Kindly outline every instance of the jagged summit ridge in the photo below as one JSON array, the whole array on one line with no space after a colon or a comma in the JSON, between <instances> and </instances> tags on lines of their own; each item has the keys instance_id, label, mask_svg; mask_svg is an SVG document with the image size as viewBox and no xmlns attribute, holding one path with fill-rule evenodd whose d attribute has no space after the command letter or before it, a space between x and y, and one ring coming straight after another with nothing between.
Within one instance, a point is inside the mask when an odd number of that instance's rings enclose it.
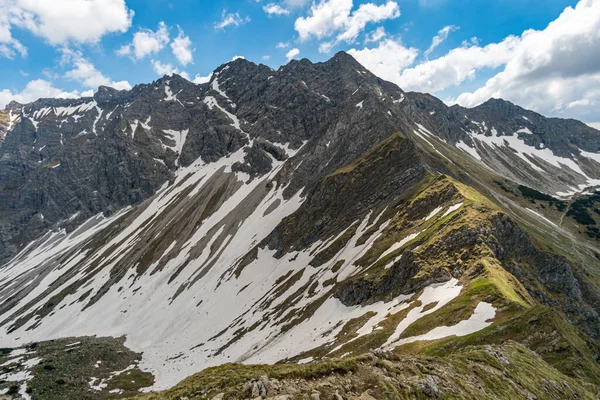
<instances>
[{"instance_id":1,"label":"jagged summit ridge","mask_svg":"<svg viewBox=\"0 0 600 400\"><path fill-rule=\"evenodd\" d=\"M378 79L347 54L341 51L328 61L314 64L307 60L293 61L276 71L241 58L217 67L208 84L196 85L179 76L166 76L150 84L138 85L128 92L101 87L92 99L41 99L28 105L10 104L4 135L11 132L2 149L5 171L24 167L33 182L43 180L47 174L58 173L68 165L67 157L80 150L81 142L94 153L104 148L107 133L112 136L117 147L130 149L118 156L131 172L135 158L145 160L134 169L142 179L137 183L125 173L123 183L118 175L111 185L134 186L137 195L115 194L115 188L95 191L90 188L84 190L100 197L83 206L76 200L73 206L49 209L50 203L69 204L71 200L50 198L40 204L27 200L11 200L11 191L6 192L7 204L17 201L24 214L16 214L28 227L24 236L10 244L3 234L4 259L45 230L78 214L76 224L99 212L109 213L123 206L136 203L153 194L161 184L172 178L176 167L189 165L200 157L205 162L213 162L245 145L251 149L236 169L254 176L268 171L272 162L263 156L265 152L280 161L285 158L286 146L293 151L307 143L306 149L322 156L302 163L285 196L310 183L310 176L318 176L324 164L329 170L351 160L395 129L409 133L422 127L509 178L545 192L568 196L598 184L599 136L595 130L575 121L548 119L502 100L493 99L475 108L448 107L430 95L404 92L393 84ZM348 125L339 125L336 132L325 128L329 119L348 118L352 114L369 137L356 136L358 143L340 135ZM365 121L365 114L381 112L375 119L383 125L373 130ZM76 146L63 152L66 141ZM5 175L9 188L14 179ZM351 153L336 151L340 145ZM41 186L46 197L50 192ZM14 225L9 235L15 236ZM56 183L51 175L49 182ZM111 191L110 199L105 193Z\"/></svg>"},{"instance_id":2,"label":"jagged summit ridge","mask_svg":"<svg viewBox=\"0 0 600 400\"><path fill-rule=\"evenodd\" d=\"M113 101L124 100L134 97L134 94L142 94L146 88L156 85L160 85L164 82L168 81L194 83L176 73L162 77L150 84L139 84L128 90L118 90L105 85L99 86L93 97L98 103L104 103ZM340 51L329 60L315 64L307 58L299 60L292 60L286 65L282 65L279 70L284 70L289 71L304 67L308 67L318 65L336 66L336 68L359 70L371 74L350 55L344 51ZM242 57L240 57L218 66L212 73L211 77L225 69L229 69L234 74L239 74L256 73L256 71L274 71L273 69L263 64L257 64ZM40 106L51 104L64 105L78 104L80 101L84 102L90 98L85 97L74 99L58 99L42 98L30 103L23 104L13 100L4 108L7 110L18 110L29 104L34 104L41 101ZM199 86L210 85L213 79L212 77L208 83L193 84Z\"/></svg>"}]
</instances>

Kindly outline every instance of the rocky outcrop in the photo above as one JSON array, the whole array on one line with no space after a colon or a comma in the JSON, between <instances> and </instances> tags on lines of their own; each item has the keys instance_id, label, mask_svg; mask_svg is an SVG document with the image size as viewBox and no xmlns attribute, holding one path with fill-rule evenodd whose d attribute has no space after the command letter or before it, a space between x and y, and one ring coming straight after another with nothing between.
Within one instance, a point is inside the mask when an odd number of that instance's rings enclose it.
<instances>
[{"instance_id":1,"label":"rocky outcrop","mask_svg":"<svg viewBox=\"0 0 600 400\"><path fill-rule=\"evenodd\" d=\"M3 142L10 125L10 116L8 111L4 110L0 110L0 145Z\"/></svg>"},{"instance_id":2,"label":"rocky outcrop","mask_svg":"<svg viewBox=\"0 0 600 400\"><path fill-rule=\"evenodd\" d=\"M364 276L347 281L341 284L334 295L346 306L351 306L372 304L377 301L388 301L401 295L407 295L413 293L417 293L426 287L432 284L446 282L452 278L451 274L444 269L436 269L428 274L424 274L418 277L417 274L421 271L421 267L416 263L413 255L410 251L406 251L400 260L394 264L382 278L369 279L368 277Z\"/></svg>"},{"instance_id":3,"label":"rocky outcrop","mask_svg":"<svg viewBox=\"0 0 600 400\"><path fill-rule=\"evenodd\" d=\"M559 306L574 321L589 334L596 338L600 337L600 316L598 312L598 306L600 302L600 292L591 288L589 280L583 277L583 268L558 255L544 251L534 244L528 234L525 232L506 215L498 214L493 217L491 231L483 237L505 269L512 273L525 287L534 298L541 303L552 307ZM543 286L539 287L540 282Z\"/></svg>"}]
</instances>

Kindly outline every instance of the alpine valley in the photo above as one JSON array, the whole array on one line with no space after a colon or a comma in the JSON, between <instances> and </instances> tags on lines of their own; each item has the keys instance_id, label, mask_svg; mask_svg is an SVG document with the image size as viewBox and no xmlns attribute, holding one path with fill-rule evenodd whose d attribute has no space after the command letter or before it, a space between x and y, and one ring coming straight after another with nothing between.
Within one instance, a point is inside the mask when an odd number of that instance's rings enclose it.
<instances>
[{"instance_id":1,"label":"alpine valley","mask_svg":"<svg viewBox=\"0 0 600 400\"><path fill-rule=\"evenodd\" d=\"M293 61L277 70L239 58L215 69L209 82L197 85L175 74L124 92L100 86L93 98L38 100L29 104L10 103L0 114L0 391L8 398L43 399L333 399L599 399L600 391L600 192L600 132L578 121L549 118L496 98L474 108L450 107L431 95L408 92L375 76L343 51L326 62Z\"/></svg>"}]
</instances>

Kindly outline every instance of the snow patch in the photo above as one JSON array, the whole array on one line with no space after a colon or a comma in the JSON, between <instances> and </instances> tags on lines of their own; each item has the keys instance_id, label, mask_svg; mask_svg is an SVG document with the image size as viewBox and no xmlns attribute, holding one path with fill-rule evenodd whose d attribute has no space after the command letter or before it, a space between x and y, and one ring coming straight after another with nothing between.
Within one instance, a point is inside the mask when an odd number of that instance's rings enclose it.
<instances>
[{"instance_id":1,"label":"snow patch","mask_svg":"<svg viewBox=\"0 0 600 400\"><path fill-rule=\"evenodd\" d=\"M553 226L558 227L555 223L545 217L539 213L530 208L526 208L527 211L533 214L540 219Z\"/></svg>"},{"instance_id":2,"label":"snow patch","mask_svg":"<svg viewBox=\"0 0 600 400\"><path fill-rule=\"evenodd\" d=\"M6 133L10 132L14 127L15 125L19 123L21 119L21 115L19 114L13 114L11 109L10 111L9 109L9 122Z\"/></svg>"},{"instance_id":3,"label":"snow patch","mask_svg":"<svg viewBox=\"0 0 600 400\"><path fill-rule=\"evenodd\" d=\"M442 206L438 206L440 207L435 208L428 216L423 219L426 221L428 221L429 220L439 213L443 208Z\"/></svg>"},{"instance_id":4,"label":"snow patch","mask_svg":"<svg viewBox=\"0 0 600 400\"><path fill-rule=\"evenodd\" d=\"M108 385L105 380L105 379L100 380L100 379L95 377L91 377L89 382L88 383L89 386L91 390L96 391L101 391L107 387ZM99 382L96 384L97 380Z\"/></svg>"},{"instance_id":5,"label":"snow patch","mask_svg":"<svg viewBox=\"0 0 600 400\"><path fill-rule=\"evenodd\" d=\"M421 232L417 232L419 233L414 233L409 235L398 242L395 243L379 256L379 257L375 263L381 259L382 259L388 255L404 246L407 243L411 241L420 235Z\"/></svg>"},{"instance_id":6,"label":"snow patch","mask_svg":"<svg viewBox=\"0 0 600 400\"><path fill-rule=\"evenodd\" d=\"M215 74L215 78L213 80L211 84L211 88L218 93L223 97L235 108L236 106L227 95L224 91L220 89L219 81L218 77L221 71L219 71L219 72ZM272 77L273 76L269 77L272 78Z\"/></svg>"},{"instance_id":7,"label":"snow patch","mask_svg":"<svg viewBox=\"0 0 600 400\"><path fill-rule=\"evenodd\" d=\"M175 145L171 146L165 145L163 142L163 146L167 147L171 149L180 155L185 144L189 130L189 129L178 131L172 130L163 130L164 133L169 136L169 138L175 142ZM177 161L180 158L178 157Z\"/></svg>"},{"instance_id":8,"label":"snow patch","mask_svg":"<svg viewBox=\"0 0 600 400\"><path fill-rule=\"evenodd\" d=\"M459 203L449 207L447 211L442 215L442 219L443 218L457 210L463 205L463 202Z\"/></svg>"},{"instance_id":9,"label":"snow patch","mask_svg":"<svg viewBox=\"0 0 600 400\"><path fill-rule=\"evenodd\" d=\"M526 128L521 128L514 133L518 134L521 133L531 135L533 135L533 133L530 129L525 127Z\"/></svg>"},{"instance_id":10,"label":"snow patch","mask_svg":"<svg viewBox=\"0 0 600 400\"><path fill-rule=\"evenodd\" d=\"M581 150L580 151L580 155L587 158L591 159L599 163L600 163L600 153L589 152Z\"/></svg>"},{"instance_id":11,"label":"snow patch","mask_svg":"<svg viewBox=\"0 0 600 400\"><path fill-rule=\"evenodd\" d=\"M393 99L393 103L396 104L402 103L404 101L405 97L403 93L402 92L399 99Z\"/></svg>"},{"instance_id":12,"label":"snow patch","mask_svg":"<svg viewBox=\"0 0 600 400\"><path fill-rule=\"evenodd\" d=\"M456 147L472 156L474 158L480 161L482 160L482 159L478 152L476 148L470 146L461 140L460 141L456 143Z\"/></svg>"},{"instance_id":13,"label":"snow patch","mask_svg":"<svg viewBox=\"0 0 600 400\"><path fill-rule=\"evenodd\" d=\"M421 305L412 309L402 321L398 325L393 333L382 347L389 349L397 346L401 335L407 327L422 317L436 311L448 303L459 295L462 289L457 278L453 278L445 283L433 284L425 288L419 299ZM425 311L424 307L432 303L436 303L435 306Z\"/></svg>"},{"instance_id":14,"label":"snow patch","mask_svg":"<svg viewBox=\"0 0 600 400\"><path fill-rule=\"evenodd\" d=\"M237 116L229 112L219 105L217 101L214 97L210 96L206 96L204 100L204 103L212 110L214 106L222 112L226 114L228 118L232 120L232 126L241 132L246 133L241 129L240 124L240 122Z\"/></svg>"},{"instance_id":15,"label":"snow patch","mask_svg":"<svg viewBox=\"0 0 600 400\"><path fill-rule=\"evenodd\" d=\"M469 319L461 321L457 324L452 326L440 326L433 329L427 333L422 335L401 339L393 344L396 346L417 341L427 341L440 339L451 336L455 336L459 337L468 335L481 330L491 325L493 322L489 321L495 317L496 311L492 304L485 302L480 302Z\"/></svg>"}]
</instances>

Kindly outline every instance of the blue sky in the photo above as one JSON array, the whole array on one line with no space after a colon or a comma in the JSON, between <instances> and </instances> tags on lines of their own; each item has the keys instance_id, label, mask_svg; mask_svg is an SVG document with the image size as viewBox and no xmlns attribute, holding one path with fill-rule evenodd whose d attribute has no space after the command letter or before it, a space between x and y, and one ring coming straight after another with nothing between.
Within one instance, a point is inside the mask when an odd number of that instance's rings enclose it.
<instances>
[{"instance_id":1,"label":"blue sky","mask_svg":"<svg viewBox=\"0 0 600 400\"><path fill-rule=\"evenodd\" d=\"M597 1L539 0L308 0L242 0L220 1L164 0L0 0L0 65L0 106L11 100L30 101L37 96L68 96L89 95L99 83L125 88L157 79L162 74L176 72L198 82L203 80L219 65L238 55L277 68L293 57L324 61L340 50L348 51L373 72L407 89L430 92L447 102L473 106L493 96L505 98L548 115L579 118L592 123L600 120L600 8Z\"/></svg>"}]
</instances>

